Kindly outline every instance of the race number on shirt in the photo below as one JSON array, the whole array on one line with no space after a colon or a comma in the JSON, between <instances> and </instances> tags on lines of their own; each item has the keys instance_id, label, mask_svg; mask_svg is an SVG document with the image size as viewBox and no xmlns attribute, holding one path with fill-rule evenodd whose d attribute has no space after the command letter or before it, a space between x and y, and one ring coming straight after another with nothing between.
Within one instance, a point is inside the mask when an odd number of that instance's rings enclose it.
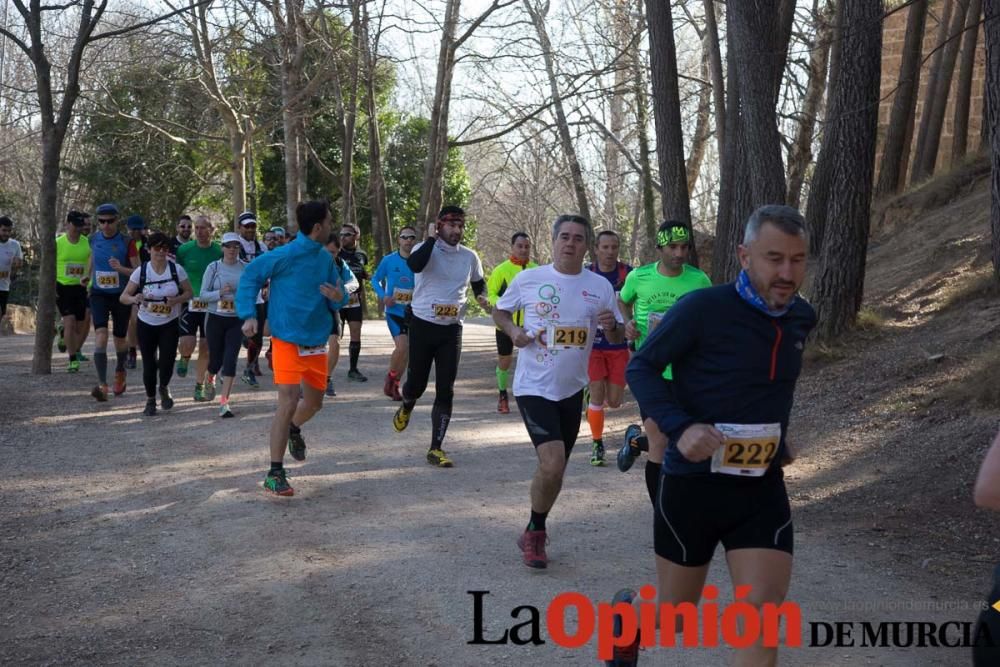
<instances>
[{"instance_id":1,"label":"race number on shirt","mask_svg":"<svg viewBox=\"0 0 1000 667\"><path fill-rule=\"evenodd\" d=\"M0 270L0 280L5 280L10 276L9 271L5 270Z\"/></svg>"},{"instance_id":2,"label":"race number on shirt","mask_svg":"<svg viewBox=\"0 0 1000 667\"><path fill-rule=\"evenodd\" d=\"M777 453L781 438L781 425L777 423L770 424L716 424L715 426L724 436L724 445L716 450L711 461L711 472L730 475L758 477L764 474Z\"/></svg>"},{"instance_id":3,"label":"race number on shirt","mask_svg":"<svg viewBox=\"0 0 1000 667\"><path fill-rule=\"evenodd\" d=\"M108 289L117 289L119 285L119 273L116 271L96 271L96 283L99 288Z\"/></svg>"},{"instance_id":4,"label":"race number on shirt","mask_svg":"<svg viewBox=\"0 0 1000 667\"><path fill-rule=\"evenodd\" d=\"M300 357L321 355L327 353L327 347L324 343L320 345L312 346L308 346L298 345L298 354Z\"/></svg>"},{"instance_id":5,"label":"race number on shirt","mask_svg":"<svg viewBox=\"0 0 1000 667\"><path fill-rule=\"evenodd\" d=\"M191 299L188 305L188 312L206 312L208 306L208 302L200 299Z\"/></svg>"},{"instance_id":6,"label":"race number on shirt","mask_svg":"<svg viewBox=\"0 0 1000 667\"><path fill-rule=\"evenodd\" d=\"M590 324L583 322L567 322L556 324L549 324L546 330L546 346L551 349L582 349L586 347L590 332Z\"/></svg>"},{"instance_id":7,"label":"race number on shirt","mask_svg":"<svg viewBox=\"0 0 1000 667\"><path fill-rule=\"evenodd\" d=\"M649 312L647 318L647 335L651 334L655 328L659 325L665 314L665 312Z\"/></svg>"},{"instance_id":8,"label":"race number on shirt","mask_svg":"<svg viewBox=\"0 0 1000 667\"><path fill-rule=\"evenodd\" d=\"M218 303L217 309L218 313L225 313L230 314L235 312L234 300L230 299L220 299Z\"/></svg>"},{"instance_id":9,"label":"race number on shirt","mask_svg":"<svg viewBox=\"0 0 1000 667\"><path fill-rule=\"evenodd\" d=\"M393 292L393 298L396 303L407 305L411 303L413 291L412 289L407 289L396 287Z\"/></svg>"},{"instance_id":10,"label":"race number on shirt","mask_svg":"<svg viewBox=\"0 0 1000 667\"><path fill-rule=\"evenodd\" d=\"M171 315L173 307L164 302L148 302L144 304L148 312L154 315L165 317Z\"/></svg>"},{"instance_id":11,"label":"race number on shirt","mask_svg":"<svg viewBox=\"0 0 1000 667\"><path fill-rule=\"evenodd\" d=\"M432 304L432 311L436 320L443 322L453 322L458 320L460 308L459 304L436 304Z\"/></svg>"},{"instance_id":12,"label":"race number on shirt","mask_svg":"<svg viewBox=\"0 0 1000 667\"><path fill-rule=\"evenodd\" d=\"M85 271L85 265L76 263L70 263L66 265L65 272L68 277L77 278L83 278Z\"/></svg>"}]
</instances>

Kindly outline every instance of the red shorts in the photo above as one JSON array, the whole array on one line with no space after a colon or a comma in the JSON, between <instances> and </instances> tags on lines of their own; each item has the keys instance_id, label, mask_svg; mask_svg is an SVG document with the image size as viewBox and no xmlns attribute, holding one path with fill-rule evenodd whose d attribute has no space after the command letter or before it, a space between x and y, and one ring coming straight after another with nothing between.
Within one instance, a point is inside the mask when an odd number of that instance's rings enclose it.
<instances>
[{"instance_id":1,"label":"red shorts","mask_svg":"<svg viewBox=\"0 0 1000 667\"><path fill-rule=\"evenodd\" d=\"M272 361L275 384L296 385L303 381L310 386L319 390L325 390L327 384L328 370L327 366L328 358L327 348L325 344L312 349L306 348L272 337Z\"/></svg>"},{"instance_id":2,"label":"red shorts","mask_svg":"<svg viewBox=\"0 0 1000 667\"><path fill-rule=\"evenodd\" d=\"M626 385L625 371L630 358L630 351L626 348L609 350L599 349L592 349L589 359L588 370L589 380L593 382L607 380L612 384L623 387Z\"/></svg>"}]
</instances>

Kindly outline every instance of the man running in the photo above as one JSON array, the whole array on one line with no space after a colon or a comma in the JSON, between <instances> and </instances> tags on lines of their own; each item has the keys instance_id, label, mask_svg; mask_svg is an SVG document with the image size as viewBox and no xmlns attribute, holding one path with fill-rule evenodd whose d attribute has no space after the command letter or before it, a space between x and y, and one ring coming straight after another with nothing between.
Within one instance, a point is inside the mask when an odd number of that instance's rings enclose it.
<instances>
[{"instance_id":1,"label":"man running","mask_svg":"<svg viewBox=\"0 0 1000 667\"><path fill-rule=\"evenodd\" d=\"M385 395L395 401L401 401L400 387L401 377L407 365L408 357L408 325L406 319L406 309L412 301L415 279L413 271L408 267L407 262L417 238L415 227L405 226L399 231L398 242L399 250L383 257L371 279L373 289L377 297L384 307L386 323L393 338L395 347L390 358L389 369L384 382L383 391Z\"/></svg>"},{"instance_id":2,"label":"man running","mask_svg":"<svg viewBox=\"0 0 1000 667\"><path fill-rule=\"evenodd\" d=\"M452 410L453 390L461 354L462 326L469 284L482 308L489 310L482 264L477 254L461 244L465 223L465 213L459 206L445 206L439 213L436 224L430 224L428 238L414 248L406 263L416 275L413 298L410 308L408 373L401 392L403 401L393 418L394 429L401 433L408 425L415 405L426 389L432 365L435 371L436 391L431 415L432 425L432 439L426 458L429 464L444 468L453 467L453 462L442 449Z\"/></svg>"},{"instance_id":3,"label":"man running","mask_svg":"<svg viewBox=\"0 0 1000 667\"><path fill-rule=\"evenodd\" d=\"M294 242L262 255L244 268L236 294L237 315L244 320L243 334L252 338L261 324L257 320L257 296L266 283L270 280L271 302L270 321L273 347L274 381L278 391L278 406L270 428L269 450L271 466L264 482L266 491L281 496L294 495L282 463L286 447L295 460L305 460L306 445L300 429L321 408L327 377L326 345L335 311L347 303L347 297L334 260L323 245L331 233L332 218L328 203L319 201L309 201L297 205L296 216L300 232Z\"/></svg>"},{"instance_id":4,"label":"man running","mask_svg":"<svg viewBox=\"0 0 1000 667\"><path fill-rule=\"evenodd\" d=\"M589 392L589 403L587 407L587 418L592 438L592 445L590 463L594 466L604 466L605 452L603 440L606 407L617 408L621 406L625 384L625 369L629 360L628 342L613 343L604 336L602 330L598 330L588 362ZM620 292L632 267L619 261L620 239L615 231L605 230L598 233L595 245L597 261L589 266L589 270L598 274L608 280L616 294Z\"/></svg>"},{"instance_id":5,"label":"man running","mask_svg":"<svg viewBox=\"0 0 1000 667\"><path fill-rule=\"evenodd\" d=\"M6 316L10 290L16 274L23 262L23 254L21 246L17 240L11 238L13 230L13 222L8 216L1 216L0 221L0 323Z\"/></svg>"},{"instance_id":6,"label":"man running","mask_svg":"<svg viewBox=\"0 0 1000 667\"><path fill-rule=\"evenodd\" d=\"M513 387L519 410L538 458L538 466L532 480L530 494L530 517L527 527L517 541L525 564L532 568L547 568L546 519L561 489L565 469L580 428L583 391L588 382L588 359L598 328L612 342L623 341L623 323L616 304L614 291L608 281L583 268L583 260L592 242L593 231L588 219L575 215L559 215L553 225L552 251L553 263L519 273L497 303L493 319L524 353L519 357ZM512 317L519 309L524 311L524 326L518 326Z\"/></svg>"},{"instance_id":7,"label":"man running","mask_svg":"<svg viewBox=\"0 0 1000 667\"><path fill-rule=\"evenodd\" d=\"M170 258L176 258L177 251L181 245L191 240L193 224L191 216L186 213L180 216L176 225L176 235L171 241Z\"/></svg>"},{"instance_id":8,"label":"man running","mask_svg":"<svg viewBox=\"0 0 1000 667\"><path fill-rule=\"evenodd\" d=\"M56 300L58 309L62 318L62 330L69 361L66 372L79 373L80 361L78 357L86 332L87 286L90 279L88 268L91 257L90 240L82 234L84 218L78 211L70 211L67 217L68 225L65 233L56 238Z\"/></svg>"},{"instance_id":9,"label":"man running","mask_svg":"<svg viewBox=\"0 0 1000 667\"><path fill-rule=\"evenodd\" d=\"M98 378L98 383L91 393L98 402L108 401L107 368L108 364L107 349L109 319L114 321L112 331L116 356L116 366L113 392L117 397L126 391L126 366L128 355L127 334L132 307L120 302L120 296L133 271L128 261L128 240L118 230L118 208L112 203L104 203L97 208L98 231L90 237L91 260L90 301L95 337L94 363Z\"/></svg>"},{"instance_id":10,"label":"man running","mask_svg":"<svg viewBox=\"0 0 1000 667\"><path fill-rule=\"evenodd\" d=\"M359 371L358 364L361 347L361 332L365 302L364 289L359 289L350 295L350 299L347 307L341 310L342 322L346 323L349 329L350 338L349 347L349 364L348 379L353 381L366 382L368 378ZM366 253L357 246L360 239L360 230L358 226L351 223L344 223L340 231L341 244L340 257L348 266L361 285L370 278L367 269L368 258Z\"/></svg>"},{"instance_id":11,"label":"man running","mask_svg":"<svg viewBox=\"0 0 1000 667\"><path fill-rule=\"evenodd\" d=\"M258 360L263 343L264 330L267 317L267 304L266 289L262 289L261 293L257 295L256 317L258 324L255 335L247 340L246 366L240 379L254 389L260 388L257 378L262 375ZM245 211L238 217L237 226L241 237L240 260L248 264L266 252L266 248L256 239L257 223L255 214L249 211Z\"/></svg>"},{"instance_id":12,"label":"man running","mask_svg":"<svg viewBox=\"0 0 1000 667\"><path fill-rule=\"evenodd\" d=\"M509 258L494 268L487 281L488 299L493 307L516 276L524 269L537 267L536 263L530 261L531 244L528 235L524 231L514 232L511 238L511 250ZM496 381L499 394L497 408L497 412L503 414L509 413L508 380L510 368L513 362L513 341L498 327L496 331L497 365L496 370ZM514 316L515 325L522 326L524 314L518 311Z\"/></svg>"},{"instance_id":13,"label":"man running","mask_svg":"<svg viewBox=\"0 0 1000 667\"><path fill-rule=\"evenodd\" d=\"M649 335L679 298L690 292L711 286L711 281L705 273L687 263L692 236L689 226L677 221L664 221L658 228L656 244L660 260L643 266L630 273L620 294L620 307L627 321L625 337L634 342L636 350L641 349ZM626 431L624 443L617 456L618 468L623 471L630 469L640 451L649 451L645 471L645 480L650 501L654 503L660 478L660 468L668 441L652 420L647 420L645 414L641 412L640 417L645 426L648 437L641 435L642 430L639 425L630 425ZM663 378L669 381L673 376L668 366L663 373Z\"/></svg>"},{"instance_id":14,"label":"man running","mask_svg":"<svg viewBox=\"0 0 1000 667\"><path fill-rule=\"evenodd\" d=\"M698 603L715 549L721 540L734 588L748 587L747 602L759 608L766 603L781 604L787 593L792 569L793 527L781 464L787 452L787 428L806 339L816 322L815 311L797 292L805 276L808 245L803 217L791 206L769 205L757 209L748 220L738 255L743 269L734 283L701 289L685 296L669 309L629 363L627 381L640 406L668 440L656 502L654 536L660 604ZM778 651L758 643L737 653L737 665L774 665ZM672 382L663 379L663 369L672 367Z\"/></svg>"},{"instance_id":15,"label":"man running","mask_svg":"<svg viewBox=\"0 0 1000 667\"><path fill-rule=\"evenodd\" d=\"M199 402L214 400L215 388L214 377L206 381L206 375L209 363L209 346L205 325L210 303L201 297L201 283L208 266L223 256L222 247L212 240L213 226L207 216L199 215L195 224L195 239L188 241L177 249L176 256L177 264L183 268L188 275L193 292L193 297L182 311L179 320L179 344L180 358L177 362L176 371L178 377L186 377L191 357L197 343L198 353L194 393L194 401Z\"/></svg>"},{"instance_id":16,"label":"man running","mask_svg":"<svg viewBox=\"0 0 1000 667\"><path fill-rule=\"evenodd\" d=\"M339 256L341 245L339 232L329 234L325 248L333 257L348 297L360 288L360 284L344 261ZM327 369L328 375L325 396L333 398L336 394L333 378L334 371L339 361L341 326L340 317L335 314L328 340L328 362ZM268 359L271 360L271 349L268 348Z\"/></svg>"}]
</instances>

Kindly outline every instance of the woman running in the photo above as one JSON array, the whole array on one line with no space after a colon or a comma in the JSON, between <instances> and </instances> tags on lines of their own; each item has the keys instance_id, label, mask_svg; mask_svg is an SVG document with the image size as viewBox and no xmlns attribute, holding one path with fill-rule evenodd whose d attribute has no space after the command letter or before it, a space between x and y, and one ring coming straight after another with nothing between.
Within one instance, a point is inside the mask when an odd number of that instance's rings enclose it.
<instances>
[{"instance_id":1,"label":"woman running","mask_svg":"<svg viewBox=\"0 0 1000 667\"><path fill-rule=\"evenodd\" d=\"M132 272L128 284L120 297L121 303L129 305L138 305L137 334L143 365L143 380L146 392L147 401L143 414L150 417L156 414L157 379L159 378L160 407L164 410L172 409L174 403L168 387L173 373L179 337L179 318L182 305L192 297L193 293L187 274L182 267L166 258L171 246L169 237L157 231L148 238L147 245L150 251L150 259L142 264Z\"/></svg>"},{"instance_id":2,"label":"woman running","mask_svg":"<svg viewBox=\"0 0 1000 667\"><path fill-rule=\"evenodd\" d=\"M200 298L210 303L206 326L206 333L209 344L208 376L214 376L221 371L223 385L220 400L220 418L231 418L235 416L229 405L230 394L236 375L237 362L242 342L242 321L235 313L235 295L245 264L239 260L240 236L233 232L226 232L222 238L223 258L207 265L202 282Z\"/></svg>"}]
</instances>

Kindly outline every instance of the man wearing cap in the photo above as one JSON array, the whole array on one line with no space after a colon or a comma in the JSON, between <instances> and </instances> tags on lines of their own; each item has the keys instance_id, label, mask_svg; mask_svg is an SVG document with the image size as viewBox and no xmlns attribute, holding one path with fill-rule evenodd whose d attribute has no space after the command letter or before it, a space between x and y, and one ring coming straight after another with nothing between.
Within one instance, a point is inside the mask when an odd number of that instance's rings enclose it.
<instances>
[{"instance_id":1,"label":"man wearing cap","mask_svg":"<svg viewBox=\"0 0 1000 667\"><path fill-rule=\"evenodd\" d=\"M90 237L90 303L95 333L94 365L98 376L98 384L91 393L99 402L108 401L107 365L108 322L113 319L113 332L116 360L114 395L121 395L126 389L127 336L131 307L120 302L119 298L133 270L128 259L128 240L118 230L118 208L112 203L106 203L99 206L96 211L99 230Z\"/></svg>"},{"instance_id":2,"label":"man wearing cap","mask_svg":"<svg viewBox=\"0 0 1000 667\"><path fill-rule=\"evenodd\" d=\"M16 271L21 267L23 259L23 253L19 242L11 237L13 228L13 222L8 216L1 216L0 221L0 322L6 315L8 299L10 290Z\"/></svg>"},{"instance_id":3,"label":"man wearing cap","mask_svg":"<svg viewBox=\"0 0 1000 667\"><path fill-rule=\"evenodd\" d=\"M257 377L262 375L258 360L263 343L263 338L267 314L267 286L257 295L256 308L258 325L255 334L246 341L247 349L246 366L240 379L254 389L259 388ZM237 223L241 246L239 256L241 261L249 263L266 252L267 248L258 241L256 237L258 223L255 214L250 211L245 211L238 216Z\"/></svg>"},{"instance_id":4,"label":"man wearing cap","mask_svg":"<svg viewBox=\"0 0 1000 667\"><path fill-rule=\"evenodd\" d=\"M284 228L280 226L273 226L265 235L265 244L266 240L267 234L271 234L274 239L274 247L285 245L288 241L286 232ZM274 249L269 244L268 249Z\"/></svg>"},{"instance_id":5,"label":"man wearing cap","mask_svg":"<svg viewBox=\"0 0 1000 667\"><path fill-rule=\"evenodd\" d=\"M194 397L195 402L211 401L214 397L215 391L214 381L205 382L209 361L209 348L205 326L209 303L201 297L201 283L207 267L213 262L222 258L222 250L220 245L212 240L213 226L207 216L199 215L194 225L194 239L188 241L179 247L176 252L177 262L189 276L193 292L193 297L182 310L179 320L179 346L180 358L177 362L176 373L179 377L186 377L191 357L197 342L199 356L197 361ZM198 338L200 332L200 343Z\"/></svg>"},{"instance_id":6,"label":"man wearing cap","mask_svg":"<svg viewBox=\"0 0 1000 667\"><path fill-rule=\"evenodd\" d=\"M80 367L78 355L85 336L87 297L87 285L89 281L88 265L91 255L89 241L81 232L84 221L83 215L77 211L70 211L67 217L68 224L65 233L56 238L56 301L62 320L63 335L69 360L66 372L77 373Z\"/></svg>"},{"instance_id":7,"label":"man wearing cap","mask_svg":"<svg viewBox=\"0 0 1000 667\"><path fill-rule=\"evenodd\" d=\"M685 294L713 285L705 273L687 263L692 237L690 228L684 222L664 221L658 228L656 243L660 259L656 262L639 267L629 274L620 293L620 307L627 322L625 332L627 338L635 343L635 350L640 350L649 336L655 329L667 311ZM652 420L648 420L644 412L640 411L640 417L646 426L648 437L641 435L640 425L630 425L626 431L623 445L618 454L617 461L620 470L627 471L641 451L649 451L645 471L645 482L651 503L655 499L667 440ZM672 380L672 370L668 367L662 372L665 380Z\"/></svg>"},{"instance_id":8,"label":"man wearing cap","mask_svg":"<svg viewBox=\"0 0 1000 667\"><path fill-rule=\"evenodd\" d=\"M192 234L193 222L191 216L187 214L182 214L178 220L176 227L176 235L171 241L171 246L169 256L176 259L176 253L180 246L191 240Z\"/></svg>"},{"instance_id":9,"label":"man wearing cap","mask_svg":"<svg viewBox=\"0 0 1000 667\"><path fill-rule=\"evenodd\" d=\"M364 290L359 289L350 294L348 306L342 309L340 313L343 322L348 324L350 334L348 379L357 382L367 382L367 377L361 373L358 367L361 345L361 330L363 322ZM362 283L370 278L367 272L368 255L358 247L360 232L358 225L350 223L344 223L341 228L340 233L341 249L338 257L346 263L357 279Z\"/></svg>"}]
</instances>

